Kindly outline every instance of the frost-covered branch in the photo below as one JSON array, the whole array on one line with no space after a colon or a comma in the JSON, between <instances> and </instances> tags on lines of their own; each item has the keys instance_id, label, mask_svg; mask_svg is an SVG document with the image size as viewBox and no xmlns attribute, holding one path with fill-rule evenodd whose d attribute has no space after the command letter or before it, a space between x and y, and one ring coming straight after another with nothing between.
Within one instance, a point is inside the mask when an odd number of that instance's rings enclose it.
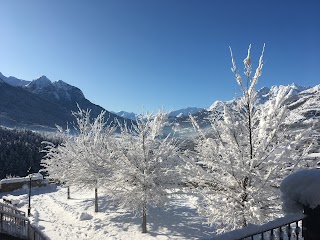
<instances>
[{"instance_id":1,"label":"frost-covered branch","mask_svg":"<svg viewBox=\"0 0 320 240\"><path fill-rule=\"evenodd\" d=\"M297 138L297 133L289 131L284 124L287 115L286 102L290 94L284 90L278 92L277 96L262 104L258 103L257 94L255 88L262 73L263 64L264 46L260 57L258 66L252 78L252 71L251 46L250 44L247 55L243 61L244 65L244 74L248 79L248 87L243 86L243 80L238 72L231 48L230 49L232 65L231 69L243 94L241 98L236 100L234 104L225 105L222 119L217 121L215 116L212 116L211 126L205 133L197 124L196 119L190 118L199 136L195 139L197 156L203 172L199 171L198 186L197 190L205 196L200 206L200 212L209 217L209 221L217 226L219 232L245 226L251 223L257 224L280 215L281 211L279 200L279 184L282 178L288 174L294 166L300 166L299 160L305 152L296 151L303 143L301 138ZM311 134L307 130L306 135Z\"/></svg>"},{"instance_id":2,"label":"frost-covered branch","mask_svg":"<svg viewBox=\"0 0 320 240\"><path fill-rule=\"evenodd\" d=\"M121 132L120 136L117 140L117 156L115 173L112 188L113 198L117 200L121 206L130 208L134 211L141 214L143 218L143 232L146 232L146 215L150 206L161 206L168 201L169 191L181 185L183 177L183 161L178 150L178 146L176 140L169 135L167 136L163 135L163 129L167 123L167 113L160 111L156 115L148 114L138 118L136 124L129 128L125 126L121 126Z\"/></svg>"}]
</instances>

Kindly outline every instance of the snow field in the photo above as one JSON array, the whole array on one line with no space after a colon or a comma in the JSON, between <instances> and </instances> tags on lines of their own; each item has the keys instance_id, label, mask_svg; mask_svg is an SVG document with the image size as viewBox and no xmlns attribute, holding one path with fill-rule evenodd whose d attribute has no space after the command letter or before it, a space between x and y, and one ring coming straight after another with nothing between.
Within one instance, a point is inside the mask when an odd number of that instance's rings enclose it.
<instances>
[{"instance_id":1,"label":"snow field","mask_svg":"<svg viewBox=\"0 0 320 240\"><path fill-rule=\"evenodd\" d=\"M175 195L166 208L151 208L147 217L148 226L148 233L144 234L141 233L141 218L137 216L127 209L120 209L115 206L105 194L98 192L99 196L99 212L94 214L94 189L76 189L71 186L71 199L67 200L67 192L66 188L51 186L46 187L34 188L32 192L31 203L31 222L53 240L81 240L128 239L190 239L208 239L213 237L214 228L206 224L206 219L198 215L195 207L197 203L197 196L190 194ZM19 208L27 212L28 202L27 190L20 189L9 194L14 195L20 200ZM1 193L1 197L10 193Z\"/></svg>"}]
</instances>

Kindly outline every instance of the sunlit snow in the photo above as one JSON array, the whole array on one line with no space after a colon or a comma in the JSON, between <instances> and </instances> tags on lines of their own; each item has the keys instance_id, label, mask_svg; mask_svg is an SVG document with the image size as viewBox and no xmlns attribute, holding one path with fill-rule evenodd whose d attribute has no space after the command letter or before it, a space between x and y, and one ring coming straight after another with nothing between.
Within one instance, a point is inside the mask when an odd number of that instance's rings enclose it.
<instances>
[{"instance_id":1,"label":"sunlit snow","mask_svg":"<svg viewBox=\"0 0 320 240\"><path fill-rule=\"evenodd\" d=\"M196 208L198 198L191 194L184 194L173 198L168 207L163 209L157 208L151 208L148 217L148 233L144 234L141 233L141 219L130 211L126 209L120 209L115 206L106 195L101 193L99 197L99 213L94 213L94 189L75 189L71 188L71 199L67 199L67 192L66 188L56 187L53 185L45 187L32 188L31 207L31 222L52 239L74 240L75 239L81 240L128 239L209 239L213 237L214 228L206 224L206 219L198 215ZM16 191L8 193L0 193L0 198L8 194L15 195L20 201L18 207L27 212L28 200L28 189L21 189Z\"/></svg>"},{"instance_id":2,"label":"sunlit snow","mask_svg":"<svg viewBox=\"0 0 320 240\"><path fill-rule=\"evenodd\" d=\"M281 184L280 188L281 192L281 196L283 203L283 208L284 212L289 213L295 213L302 212L304 207L316 208L320 203L320 169L304 169L306 170L301 170L294 173L285 178Z\"/></svg>"}]
</instances>

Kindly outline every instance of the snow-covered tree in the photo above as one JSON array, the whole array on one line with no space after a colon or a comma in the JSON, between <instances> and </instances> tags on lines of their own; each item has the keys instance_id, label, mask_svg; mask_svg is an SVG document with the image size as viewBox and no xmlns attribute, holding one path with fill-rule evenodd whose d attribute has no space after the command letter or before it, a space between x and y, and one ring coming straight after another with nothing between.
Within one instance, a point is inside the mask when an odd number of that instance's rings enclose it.
<instances>
[{"instance_id":1,"label":"snow-covered tree","mask_svg":"<svg viewBox=\"0 0 320 240\"><path fill-rule=\"evenodd\" d=\"M57 126L60 132L59 136L62 141L60 144L56 145L54 143L46 141L41 142L46 145L43 150L46 154L41 161L41 165L45 168L49 175L51 179L67 185L68 190L67 197L69 200L70 196L70 185L72 182L75 168L73 168L74 163L77 158L77 154L76 151L71 151L68 149L76 149L73 138L73 136L69 134L69 129L64 131L61 127Z\"/></svg>"},{"instance_id":2,"label":"snow-covered tree","mask_svg":"<svg viewBox=\"0 0 320 240\"><path fill-rule=\"evenodd\" d=\"M99 184L108 185L113 172L112 171L113 156L114 134L116 129L115 125L106 125L106 121L104 120L105 110L92 121L90 119L90 111L86 110L79 110L80 111L73 113L77 121L77 130L79 133L75 139L78 152L77 164L79 169L78 174L73 178L76 182L87 186L91 186L95 188L95 211L98 212L98 201L97 190Z\"/></svg>"},{"instance_id":3,"label":"snow-covered tree","mask_svg":"<svg viewBox=\"0 0 320 240\"><path fill-rule=\"evenodd\" d=\"M301 154L308 151L307 147L301 153L296 150L299 145L308 132L291 134L283 123L287 115L285 103L290 93L284 91L279 91L277 96L263 104L259 104L255 88L262 73L264 46L255 72L252 77L252 66L250 52L252 47L249 46L247 57L243 60L245 79L243 80L237 69L231 49L232 69L243 95L233 105L225 105L223 113L219 115L211 114L211 127L205 131L198 126L196 120L191 117L194 126L198 133L196 142L198 157L203 167L199 169L199 185L198 190L202 193L203 199L200 205L200 212L207 216L210 222L217 226L218 232L222 232L247 225L251 223L258 224L278 215L280 210L279 197L279 184L285 175L299 163Z\"/></svg>"},{"instance_id":4,"label":"snow-covered tree","mask_svg":"<svg viewBox=\"0 0 320 240\"><path fill-rule=\"evenodd\" d=\"M168 200L169 190L179 185L181 181L181 170L179 166L179 154L177 145L174 139L169 135L165 137L162 133L163 129L166 124L167 114L161 111L155 115L148 114L138 117L135 125L130 128L122 126L120 136L118 140L118 150L115 164L116 168L112 186L115 199L119 201L120 206L131 208L133 211L142 215L142 232L146 233L147 214L149 206L161 206Z\"/></svg>"},{"instance_id":5,"label":"snow-covered tree","mask_svg":"<svg viewBox=\"0 0 320 240\"><path fill-rule=\"evenodd\" d=\"M47 153L42 162L52 178L58 179L70 185L80 185L91 186L95 188L95 211L98 211L97 198L97 189L98 183L105 184L112 175L112 158L115 126L105 125L104 116L105 112L101 112L95 119L91 120L89 110L83 110L79 108L79 112L73 112L73 114L76 118L75 135L70 135L68 130L64 135L64 142L58 146L48 143L46 151Z\"/></svg>"}]
</instances>

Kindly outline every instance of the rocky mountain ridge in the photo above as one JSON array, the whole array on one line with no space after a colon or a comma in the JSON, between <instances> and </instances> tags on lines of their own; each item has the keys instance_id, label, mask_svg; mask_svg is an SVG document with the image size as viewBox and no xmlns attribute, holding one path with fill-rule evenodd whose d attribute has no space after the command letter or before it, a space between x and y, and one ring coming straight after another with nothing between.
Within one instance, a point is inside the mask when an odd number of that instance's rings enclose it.
<instances>
[{"instance_id":1,"label":"rocky mountain ridge","mask_svg":"<svg viewBox=\"0 0 320 240\"><path fill-rule=\"evenodd\" d=\"M203 110L204 110L203 108L191 107L186 107L188 108L178 109L180 110L171 111L169 114L169 118L172 119L176 118L185 117L189 116L189 114L194 114ZM137 114L132 112L121 111L119 112L112 112L119 116L133 120L137 120L136 119Z\"/></svg>"},{"instance_id":2,"label":"rocky mountain ridge","mask_svg":"<svg viewBox=\"0 0 320 240\"><path fill-rule=\"evenodd\" d=\"M270 88L264 87L257 91L257 97L260 104L264 104L265 102L276 98L279 91L283 91L287 93L289 97L285 103L289 111L285 124L289 125L293 128L315 127L320 134L320 84L313 87L303 87L292 84L285 86L273 86ZM208 108L193 114L200 127L205 128L210 125L209 116L213 114L218 117L223 115L224 106L231 106L236 104L239 98L234 99L229 101L216 101ZM188 116L172 119L173 128L183 137L187 137L193 133L193 128Z\"/></svg>"},{"instance_id":3,"label":"rocky mountain ridge","mask_svg":"<svg viewBox=\"0 0 320 240\"><path fill-rule=\"evenodd\" d=\"M70 85L60 80L52 83L45 75L35 80L31 81L22 80L14 77L5 77L0 72L0 125L32 128L55 129L55 124L64 126L75 121L70 111L77 111L77 103L82 108L87 109L91 109L92 116L96 116L105 109L97 105L92 103L87 99L79 88ZM298 126L316 124L320 125L320 85L312 87L303 87L293 84L285 86L273 86L269 88L264 87L257 91L258 100L262 104L271 99L274 99L279 91L285 91L289 96L286 104L290 112L286 123ZM179 130L181 135L188 134L192 129L188 115L191 114L197 119L200 127L207 127L210 123L207 118L212 114L221 114L225 105L230 105L235 104L240 99L236 98L229 101L216 101L206 109L196 108L187 108L171 112L169 119L174 129ZM106 116L110 122L114 122L116 118L121 122L127 121L130 125L135 118L135 113L128 113L123 111L117 114L107 111Z\"/></svg>"},{"instance_id":4,"label":"rocky mountain ridge","mask_svg":"<svg viewBox=\"0 0 320 240\"><path fill-rule=\"evenodd\" d=\"M45 75L33 81L27 81L11 77L6 77L0 73L0 125L11 127L17 127L40 130L55 130L57 124L65 128L68 125L72 125L75 119L72 115L72 111L77 111L79 106L84 109L91 109L91 116L95 117L103 111L106 111L105 117L108 124L116 121L116 119L121 123L128 122L129 126L131 122L124 118L120 117L89 101L84 95L80 89L66 83L61 80L52 83Z\"/></svg>"}]
</instances>

